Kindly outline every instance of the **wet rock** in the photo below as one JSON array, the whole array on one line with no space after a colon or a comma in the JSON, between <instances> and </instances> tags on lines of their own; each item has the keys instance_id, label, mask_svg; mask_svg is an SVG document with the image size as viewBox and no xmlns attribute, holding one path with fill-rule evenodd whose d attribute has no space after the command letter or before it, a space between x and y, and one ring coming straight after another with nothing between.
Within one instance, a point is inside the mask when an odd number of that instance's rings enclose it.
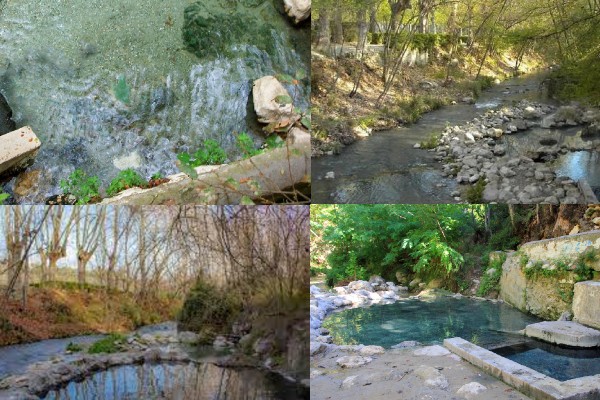
<instances>
[{"instance_id":1,"label":"wet rock","mask_svg":"<svg viewBox=\"0 0 600 400\"><path fill-rule=\"evenodd\" d=\"M12 118L13 112L4 95L0 94L0 135L2 135L15 130L16 128L16 124Z\"/></svg>"},{"instance_id":2,"label":"wet rock","mask_svg":"<svg viewBox=\"0 0 600 400\"><path fill-rule=\"evenodd\" d=\"M356 368L367 364L372 361L372 357L352 356L346 356L339 358L335 361L340 367L345 368Z\"/></svg>"},{"instance_id":3,"label":"wet rock","mask_svg":"<svg viewBox=\"0 0 600 400\"><path fill-rule=\"evenodd\" d=\"M28 196L32 194L34 190L38 189L40 184L40 178L43 171L35 169L36 170L29 170L25 171L18 175L15 184L13 191L15 195L20 197L24 197Z\"/></svg>"}]
</instances>

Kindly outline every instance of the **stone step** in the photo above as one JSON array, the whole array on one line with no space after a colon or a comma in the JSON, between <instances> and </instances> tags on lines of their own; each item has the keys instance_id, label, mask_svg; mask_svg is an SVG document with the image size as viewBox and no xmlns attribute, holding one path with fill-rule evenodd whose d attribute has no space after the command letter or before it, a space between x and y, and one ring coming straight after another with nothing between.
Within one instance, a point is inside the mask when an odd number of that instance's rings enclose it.
<instances>
[{"instance_id":1,"label":"stone step","mask_svg":"<svg viewBox=\"0 0 600 400\"><path fill-rule=\"evenodd\" d=\"M600 331L587 327L576 322L568 321L547 321L528 325L525 329L525 335L529 337L536 338L548 342L556 344L577 347L596 347L600 346Z\"/></svg>"},{"instance_id":2,"label":"stone step","mask_svg":"<svg viewBox=\"0 0 600 400\"><path fill-rule=\"evenodd\" d=\"M29 166L33 161L41 145L40 141L30 127L27 126L0 136L0 176L15 173Z\"/></svg>"}]
</instances>

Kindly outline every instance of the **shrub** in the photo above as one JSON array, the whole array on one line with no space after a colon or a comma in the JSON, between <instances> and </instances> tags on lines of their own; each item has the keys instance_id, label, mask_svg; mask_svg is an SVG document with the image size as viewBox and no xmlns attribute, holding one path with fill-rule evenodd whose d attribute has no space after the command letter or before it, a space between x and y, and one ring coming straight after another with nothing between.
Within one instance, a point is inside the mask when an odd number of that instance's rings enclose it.
<instances>
[{"instance_id":1,"label":"shrub","mask_svg":"<svg viewBox=\"0 0 600 400\"><path fill-rule=\"evenodd\" d=\"M483 192L485 188L486 184L484 179L479 179L475 184L467 188L465 195L467 201L472 204L478 204L483 202Z\"/></svg>"},{"instance_id":2,"label":"shrub","mask_svg":"<svg viewBox=\"0 0 600 400\"><path fill-rule=\"evenodd\" d=\"M432 149L436 148L439 144L440 136L438 135L432 135L426 140L421 142L420 144L422 149Z\"/></svg>"},{"instance_id":3,"label":"shrub","mask_svg":"<svg viewBox=\"0 0 600 400\"><path fill-rule=\"evenodd\" d=\"M3 205L4 203L10 196L9 194L3 193L1 187L0 189L0 205Z\"/></svg>"},{"instance_id":4,"label":"shrub","mask_svg":"<svg viewBox=\"0 0 600 400\"><path fill-rule=\"evenodd\" d=\"M499 289L499 284L502 273L502 266L506 259L506 254L502 254L501 256L493 260L490 260L488 267L482 276L480 285L477 292L478 296L484 296L493 291ZM493 274L489 274L488 271L493 269L494 270Z\"/></svg>"},{"instance_id":5,"label":"shrub","mask_svg":"<svg viewBox=\"0 0 600 400\"><path fill-rule=\"evenodd\" d=\"M116 178L112 180L107 190L107 195L113 196L118 193L129 188L136 187L145 187L147 183L137 172L130 168L122 171L118 174Z\"/></svg>"},{"instance_id":6,"label":"shrub","mask_svg":"<svg viewBox=\"0 0 600 400\"><path fill-rule=\"evenodd\" d=\"M77 169L73 172L72 172L66 180L60 180L60 189L66 194L74 195L77 199L77 205L83 205L88 203L95 197L99 197L99 188L100 182L97 176L88 176L82 169Z\"/></svg>"},{"instance_id":7,"label":"shrub","mask_svg":"<svg viewBox=\"0 0 600 400\"><path fill-rule=\"evenodd\" d=\"M126 339L123 335L117 333L113 333L100 340L93 343L88 350L88 354L107 353L114 353L120 351Z\"/></svg>"},{"instance_id":8,"label":"shrub","mask_svg":"<svg viewBox=\"0 0 600 400\"><path fill-rule=\"evenodd\" d=\"M207 139L196 152L191 155L185 152L178 155L177 158L184 164L193 168L203 165L214 165L223 164L227 158L226 154L217 141L211 139Z\"/></svg>"},{"instance_id":9,"label":"shrub","mask_svg":"<svg viewBox=\"0 0 600 400\"><path fill-rule=\"evenodd\" d=\"M226 292L219 289L200 279L199 279L187 298L178 316L178 320L182 329L196 332L200 334L207 340L224 331L228 328L235 318L242 305L234 293L230 291Z\"/></svg>"}]
</instances>

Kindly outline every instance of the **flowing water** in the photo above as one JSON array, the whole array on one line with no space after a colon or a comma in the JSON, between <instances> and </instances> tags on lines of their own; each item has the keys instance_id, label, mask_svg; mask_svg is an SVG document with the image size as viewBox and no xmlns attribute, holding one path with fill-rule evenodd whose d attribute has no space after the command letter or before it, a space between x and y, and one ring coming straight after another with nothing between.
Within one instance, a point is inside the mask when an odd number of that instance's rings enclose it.
<instances>
[{"instance_id":1,"label":"flowing water","mask_svg":"<svg viewBox=\"0 0 600 400\"><path fill-rule=\"evenodd\" d=\"M484 347L493 347L511 340L517 337L517 331L524 329L526 325L541 321L535 317L523 313L505 304L461 298L442 297L430 300L408 299L385 305L374 305L369 307L349 309L331 314L323 324L330 332L336 344L353 344L376 345L388 348L403 341L415 341L425 344L441 344L445 338L460 337Z\"/></svg>"},{"instance_id":2,"label":"flowing water","mask_svg":"<svg viewBox=\"0 0 600 400\"><path fill-rule=\"evenodd\" d=\"M340 155L320 157L312 160L313 175L312 198L315 203L454 203L451 193L459 187L454 179L442 176L441 164L434 159L435 153L413 148L415 144L426 140L433 134L440 134L447 126L461 125L486 111L524 99L540 102L539 87L541 76L533 75L508 80L484 92L474 105L460 104L444 107L426 114L416 124L375 133L371 136L345 147ZM596 152L577 152L563 155L549 165L559 175L579 179L586 178L593 188L600 189L600 160ZM506 156L514 155L533 146L539 147L538 137L573 135L572 130L551 130L535 128L519 134L508 136L504 139L509 142L516 151ZM324 179L327 172L334 172L335 179Z\"/></svg>"},{"instance_id":3,"label":"flowing water","mask_svg":"<svg viewBox=\"0 0 600 400\"><path fill-rule=\"evenodd\" d=\"M185 23L184 10L191 2L176 0L55 0L51 1L25 0L0 1L0 89L10 103L17 126L30 125L42 141L42 147L33 167L42 171L39 187L19 202L42 202L45 198L58 192L57 184L76 168L98 176L107 184L120 170L131 166L146 177L156 172L167 174L176 172L175 161L177 152L196 150L205 139L214 138L227 150L230 160L238 158L234 133L248 131L258 146L262 140L250 102L252 81L266 75L281 73L293 74L310 68L308 27L294 28L278 9L282 2L277 0L208 0L194 4L215 12L217 18L238 18L238 32L218 31L209 40L218 51L194 54L185 49L182 30ZM301 82L295 89L296 105L307 109L308 83ZM12 183L4 188L12 190Z\"/></svg>"},{"instance_id":4,"label":"flowing water","mask_svg":"<svg viewBox=\"0 0 600 400\"><path fill-rule=\"evenodd\" d=\"M215 400L236 399L259 400L298 400L308 398L307 392L274 374L266 374L254 369L227 369L208 364L148 364L123 366L96 373L80 382L71 382L67 386L48 393L43 399L48 400L65 400L69 399L88 400L131 400L135 399L162 400L211 399Z\"/></svg>"}]
</instances>

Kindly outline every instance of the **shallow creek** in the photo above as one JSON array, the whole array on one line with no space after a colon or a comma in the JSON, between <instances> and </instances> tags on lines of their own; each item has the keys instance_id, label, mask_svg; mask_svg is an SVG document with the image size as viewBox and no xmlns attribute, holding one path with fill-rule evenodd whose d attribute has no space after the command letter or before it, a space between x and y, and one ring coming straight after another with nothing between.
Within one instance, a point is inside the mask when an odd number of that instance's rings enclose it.
<instances>
[{"instance_id":1,"label":"shallow creek","mask_svg":"<svg viewBox=\"0 0 600 400\"><path fill-rule=\"evenodd\" d=\"M415 144L427 139L433 134L440 134L447 125L461 125L490 109L500 107L524 99L541 102L539 87L541 76L531 75L505 81L484 92L474 105L460 104L445 107L426 114L415 124L386 131L378 132L343 149L341 155L316 158L312 162L314 176L312 189L313 201L319 203L449 203L456 202L451 194L458 186L454 179L442 176L441 164L434 160L435 153L413 148ZM586 179L594 189L600 188L600 159L597 153L581 151L564 154L548 165L560 176L567 176L573 179ZM539 137L556 137L559 141L581 129L551 129L533 128L516 135L506 136L509 149L507 156L514 156L530 146L539 146ZM325 179L325 173L333 171L335 179Z\"/></svg>"},{"instance_id":2,"label":"shallow creek","mask_svg":"<svg viewBox=\"0 0 600 400\"><path fill-rule=\"evenodd\" d=\"M42 147L33 168L42 171L37 187L17 200L22 203L39 203L60 191L57 185L77 167L98 177L106 184L121 170L131 166L147 178L158 171L164 175L176 172L176 153L196 150L205 139L217 139L232 161L242 155L235 143L235 133L248 132L258 147L263 140L250 101L253 80L278 73L295 74L299 69L309 70L309 28L295 28L280 11L283 0L206 1L194 3L200 9L212 11L217 19L230 17L238 24L221 26L222 31L215 34L213 43L220 51L200 56L185 49L182 30L186 21L183 10L193 2L174 0L126 0L117 2L108 0L12 0L0 2L0 89L10 103L17 126L30 125L41 140ZM307 109L308 85L306 79L295 90L296 106ZM12 192L14 180L3 188Z\"/></svg>"}]
</instances>

